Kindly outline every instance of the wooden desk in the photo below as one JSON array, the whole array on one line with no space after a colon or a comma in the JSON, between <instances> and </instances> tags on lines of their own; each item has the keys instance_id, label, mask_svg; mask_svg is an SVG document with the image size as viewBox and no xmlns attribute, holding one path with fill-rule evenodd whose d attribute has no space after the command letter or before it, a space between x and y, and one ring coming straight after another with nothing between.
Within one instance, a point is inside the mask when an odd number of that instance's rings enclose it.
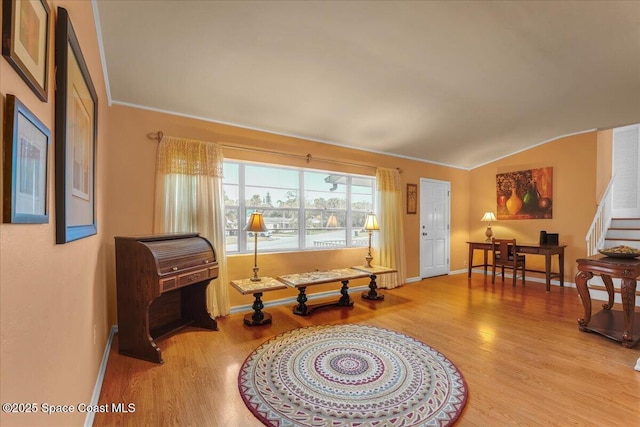
<instances>
[{"instance_id":1,"label":"wooden desk","mask_svg":"<svg viewBox=\"0 0 640 427\"><path fill-rule=\"evenodd\" d=\"M627 348L633 347L640 339L640 333L634 334L634 329L640 332L640 319L634 319L635 303L635 295L637 284L637 279L640 275L640 259L634 258L613 258L599 255L577 260L578 266L575 281L584 309L584 318L578 319L578 326L581 331L595 332L622 343ZM603 309L592 317L591 313L592 309L590 294L587 286L588 280L592 278L594 274L599 274L604 282L608 295L608 302L602 305ZM623 312L611 310L614 302L614 290L612 278L621 278L621 293Z\"/></svg>"},{"instance_id":2,"label":"wooden desk","mask_svg":"<svg viewBox=\"0 0 640 427\"><path fill-rule=\"evenodd\" d=\"M552 278L557 277L559 280L560 286L564 286L564 250L567 245L542 245L534 243L532 244L528 243L524 244L518 243L516 246L516 253L523 254L541 255L545 257L545 270L543 271L526 268L525 270L530 272L545 273L546 292L550 292L550 283ZM488 252L494 250L492 242L467 242L469 248L468 269L468 277L471 277L472 268L482 266L484 266L484 274L487 275L488 259ZM473 265L473 256L475 249L484 251L483 264ZM558 255L559 267L559 272L552 272L551 265L551 260L554 255Z\"/></svg>"}]
</instances>

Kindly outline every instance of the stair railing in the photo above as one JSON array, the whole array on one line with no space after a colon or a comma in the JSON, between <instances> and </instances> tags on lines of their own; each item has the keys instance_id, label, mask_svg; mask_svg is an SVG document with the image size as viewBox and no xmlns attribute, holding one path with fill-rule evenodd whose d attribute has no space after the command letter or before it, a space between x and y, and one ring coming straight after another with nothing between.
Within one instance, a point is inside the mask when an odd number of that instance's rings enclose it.
<instances>
[{"instance_id":1,"label":"stair railing","mask_svg":"<svg viewBox=\"0 0 640 427\"><path fill-rule=\"evenodd\" d=\"M612 177L603 196L600 201L592 223L586 236L587 256L598 254L598 249L602 246L607 231L611 223L612 215L612 203L613 199L612 194L612 189L614 177Z\"/></svg>"}]
</instances>

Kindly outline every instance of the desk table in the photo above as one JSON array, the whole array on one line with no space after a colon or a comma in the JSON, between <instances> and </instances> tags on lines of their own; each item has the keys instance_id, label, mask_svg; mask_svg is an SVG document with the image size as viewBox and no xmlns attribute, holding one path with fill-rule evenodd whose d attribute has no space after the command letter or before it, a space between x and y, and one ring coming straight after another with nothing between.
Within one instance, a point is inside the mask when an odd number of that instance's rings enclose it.
<instances>
[{"instance_id":1,"label":"desk table","mask_svg":"<svg viewBox=\"0 0 640 427\"><path fill-rule=\"evenodd\" d=\"M564 286L564 250L567 245L546 245L526 243L524 244L516 243L516 252L520 254L526 254L541 255L545 257L545 270L543 271L525 268L526 271L546 274L545 275L546 291L550 293L550 286L551 278L558 277L561 286ZM485 276L487 273L488 259L488 252L495 249L491 242L467 242L469 248L468 263L468 277L470 278L473 267L483 266ZM483 260L483 264L473 265L473 255L475 250L482 250L484 253ZM554 255L558 255L559 267L559 272L552 272L551 265L551 260Z\"/></svg>"},{"instance_id":2,"label":"desk table","mask_svg":"<svg viewBox=\"0 0 640 427\"><path fill-rule=\"evenodd\" d=\"M578 326L581 331L595 332L622 343L627 348L633 347L640 339L640 318L634 320L635 302L635 295L637 284L637 279L640 275L640 259L634 258L613 258L600 255L596 255L578 260L577 274L575 280L576 286L584 308L584 318L578 319ZM594 274L599 274L604 282L608 295L608 302L602 305L603 309L592 317L591 299L587 285ZM612 278L621 278L621 286L622 312L611 310L614 303L614 288ZM634 327L637 332L634 336Z\"/></svg>"}]
</instances>

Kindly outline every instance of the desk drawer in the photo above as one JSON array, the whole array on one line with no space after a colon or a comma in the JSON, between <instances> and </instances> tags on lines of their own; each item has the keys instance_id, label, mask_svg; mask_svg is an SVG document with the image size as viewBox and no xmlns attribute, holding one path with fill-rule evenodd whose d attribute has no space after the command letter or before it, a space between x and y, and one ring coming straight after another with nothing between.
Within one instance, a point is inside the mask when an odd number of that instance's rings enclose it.
<instances>
[{"instance_id":1,"label":"desk drawer","mask_svg":"<svg viewBox=\"0 0 640 427\"><path fill-rule=\"evenodd\" d=\"M178 287L186 286L203 281L209 278L209 268L204 268L186 273L178 276Z\"/></svg>"}]
</instances>

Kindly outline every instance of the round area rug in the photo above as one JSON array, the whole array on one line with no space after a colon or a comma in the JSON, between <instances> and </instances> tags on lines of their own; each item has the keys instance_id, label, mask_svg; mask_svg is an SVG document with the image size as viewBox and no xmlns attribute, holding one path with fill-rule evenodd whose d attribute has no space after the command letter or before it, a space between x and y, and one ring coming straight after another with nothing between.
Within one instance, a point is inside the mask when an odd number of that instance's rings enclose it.
<instances>
[{"instance_id":1,"label":"round area rug","mask_svg":"<svg viewBox=\"0 0 640 427\"><path fill-rule=\"evenodd\" d=\"M370 326L352 324L315 326L292 330L275 337L260 346L243 363L239 375L239 389L246 406L265 424L271 426L404 426L446 426L455 423L466 402L467 388L461 373L444 355L418 340L394 331Z\"/></svg>"}]
</instances>

